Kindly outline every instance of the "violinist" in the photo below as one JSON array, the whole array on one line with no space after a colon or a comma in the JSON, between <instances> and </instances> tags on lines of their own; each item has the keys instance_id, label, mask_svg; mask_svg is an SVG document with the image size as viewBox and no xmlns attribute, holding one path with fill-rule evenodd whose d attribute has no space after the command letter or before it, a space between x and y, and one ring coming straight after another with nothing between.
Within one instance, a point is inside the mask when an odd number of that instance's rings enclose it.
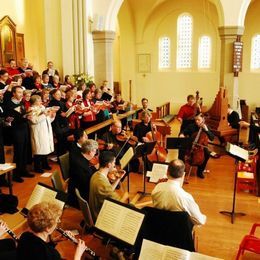
<instances>
[{"instance_id":1,"label":"violinist","mask_svg":"<svg viewBox=\"0 0 260 260\"><path fill-rule=\"evenodd\" d=\"M99 158L100 168L97 172L95 172L91 178L90 182L89 201L90 210L91 210L94 223L98 215L103 203L106 198L111 198L116 200L120 200L120 198L116 192L114 191L116 187L116 184L111 185L108 179L108 173L114 169L115 167L115 158L114 154L110 151L105 151L101 153Z\"/></svg>"},{"instance_id":2,"label":"violinist","mask_svg":"<svg viewBox=\"0 0 260 260\"><path fill-rule=\"evenodd\" d=\"M108 150L113 152L115 156L118 156L117 164L118 164L119 160L123 155L124 153L123 151L120 152L120 151L125 142L118 138L121 135L123 135L122 126L122 124L120 120L116 120L112 123L110 131L106 132L101 138L102 141L103 139L104 145L104 150ZM120 153L119 156L118 153L121 152Z\"/></svg>"},{"instance_id":3,"label":"violinist","mask_svg":"<svg viewBox=\"0 0 260 260\"><path fill-rule=\"evenodd\" d=\"M72 156L70 162L70 176L68 190L68 196L69 204L73 206L78 206L77 199L75 192L75 188L77 188L84 199L88 201L90 179L93 174L96 170L95 167L91 166L90 160L94 158L98 149L98 145L95 140L87 139L81 146L81 153L77 156Z\"/></svg>"},{"instance_id":4,"label":"violinist","mask_svg":"<svg viewBox=\"0 0 260 260\"><path fill-rule=\"evenodd\" d=\"M203 161L198 165L197 172L197 176L200 178L204 178L204 177L203 173L210 155L210 153L207 147L207 143L209 138L212 142L214 138L214 135L210 130L206 124L205 121L203 114L200 114L195 117L195 124L191 124L187 126L184 130L182 130L179 136L182 137L190 137L194 140L198 137L198 145L194 144L193 146L194 150L194 155L198 154L200 148L200 150L204 158ZM200 136L198 136L198 133L199 133ZM192 165L192 162L189 163Z\"/></svg>"}]
</instances>

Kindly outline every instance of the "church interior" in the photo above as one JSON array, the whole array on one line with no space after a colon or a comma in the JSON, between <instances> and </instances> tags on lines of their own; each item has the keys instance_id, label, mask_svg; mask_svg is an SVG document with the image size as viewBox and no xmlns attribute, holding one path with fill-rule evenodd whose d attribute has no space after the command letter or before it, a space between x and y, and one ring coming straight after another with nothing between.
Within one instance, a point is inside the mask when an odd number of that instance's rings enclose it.
<instances>
[{"instance_id":1,"label":"church interior","mask_svg":"<svg viewBox=\"0 0 260 260\"><path fill-rule=\"evenodd\" d=\"M0 70L8 69L10 59L15 60L17 67L22 66L22 61L27 60L31 70L42 74L50 60L58 72L59 88L65 87L64 78L67 74L75 81L84 79L94 82L97 87L104 86L104 81L111 94L121 94L122 99L128 103L130 112L139 109L142 105L141 99L146 98L149 102L149 108L153 111L151 117L160 120L168 132L163 134L162 145L167 151L166 163L178 158L178 149L167 147L167 139L177 138L182 131L183 120L179 119L181 107L186 104L188 95L192 95L200 107L200 112L210 115L205 124L213 131L215 138L207 144L210 155L201 178L196 172L196 167L186 169L186 176L190 169L189 183L183 184L183 189L192 196L207 219L205 224L193 227L195 252L218 259L236 259L243 236L248 235L253 224L260 223L260 133L259 129L260 107L260 15L260 0L112 0L0 0ZM68 230L79 230L80 236L88 246L104 259L130 259L111 256L111 249L114 245L107 245L93 234L85 232L80 224L83 218L82 212L78 209L65 205L61 219L62 228ZM135 199L138 191L143 190L143 180L148 194L143 194L136 203L136 207L153 206L151 194L157 184L148 181L141 173L130 172L115 191L121 196L128 190L128 203ZM255 160L253 170L254 188L239 188L238 171L243 172L248 170L238 168L246 162L241 162L224 150L226 142L243 146ZM52 186L51 175L44 177L30 168L35 178L24 178L23 184L12 180L12 192L18 199L18 210L25 207L35 186L40 182ZM29 229L23 216L18 212L14 214L3 213L0 217L15 233L20 234ZM56 247L63 259L73 259L75 245L64 238ZM232 129L227 120L227 116L229 107L238 112L241 120L248 122L249 127L239 126L239 129ZM260 228L255 235L257 250L245 251L241 259L260 259ZM94 139L94 132L113 124L111 118L96 125L90 125L85 129L89 139ZM59 161L49 160L55 157L56 148L48 157L51 168L48 172L58 171L61 178L63 188L68 186L68 182L63 179ZM133 134L134 122L139 122L135 113L130 113L127 118L126 132ZM13 163L14 148L12 144L5 144L5 163ZM9 194L10 187L0 187L0 194ZM220 214L220 211L231 211L234 215ZM93 259L86 255L80 259ZM158 122L157 129L160 133L161 126ZM132 123L128 130L128 120ZM252 133L252 126L257 130ZM59 141L54 141L55 148ZM152 259L159 259L155 254ZM246 213L240 217L239 212ZM183 259L170 257L166 259ZM7 182L10 174L6 174Z\"/></svg>"}]
</instances>

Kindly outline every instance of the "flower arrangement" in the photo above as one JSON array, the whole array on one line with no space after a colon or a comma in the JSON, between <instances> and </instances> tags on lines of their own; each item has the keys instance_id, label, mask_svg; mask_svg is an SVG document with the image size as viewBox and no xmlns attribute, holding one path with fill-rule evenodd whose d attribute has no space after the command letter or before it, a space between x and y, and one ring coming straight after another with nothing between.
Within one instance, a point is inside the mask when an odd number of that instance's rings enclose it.
<instances>
[{"instance_id":1,"label":"flower arrangement","mask_svg":"<svg viewBox=\"0 0 260 260\"><path fill-rule=\"evenodd\" d=\"M72 80L75 85L79 84L79 83L83 82L87 85L90 85L88 84L93 83L93 77L88 75L89 74L83 73L79 73L81 74L76 74L72 75Z\"/></svg>"}]
</instances>

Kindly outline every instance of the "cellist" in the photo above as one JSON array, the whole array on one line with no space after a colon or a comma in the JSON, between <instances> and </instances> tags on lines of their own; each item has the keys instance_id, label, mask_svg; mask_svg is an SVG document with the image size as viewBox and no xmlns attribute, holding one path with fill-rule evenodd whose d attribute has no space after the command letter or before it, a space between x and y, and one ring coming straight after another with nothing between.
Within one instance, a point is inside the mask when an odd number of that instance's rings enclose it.
<instances>
[{"instance_id":1,"label":"cellist","mask_svg":"<svg viewBox=\"0 0 260 260\"><path fill-rule=\"evenodd\" d=\"M200 178L204 178L204 177L203 173L210 155L210 153L207 147L208 140L209 138L212 142L214 138L214 135L210 130L208 126L206 125L204 117L202 113L199 113L195 118L195 124L191 124L186 127L186 128L182 130L179 136L182 137L192 137L193 141L198 138L197 143L197 146L194 142L193 147L193 152L195 157L199 152L203 153L203 158L202 162L196 165L197 166L197 176ZM190 164L193 165L193 163L191 160ZM181 159L184 161L185 157Z\"/></svg>"}]
</instances>

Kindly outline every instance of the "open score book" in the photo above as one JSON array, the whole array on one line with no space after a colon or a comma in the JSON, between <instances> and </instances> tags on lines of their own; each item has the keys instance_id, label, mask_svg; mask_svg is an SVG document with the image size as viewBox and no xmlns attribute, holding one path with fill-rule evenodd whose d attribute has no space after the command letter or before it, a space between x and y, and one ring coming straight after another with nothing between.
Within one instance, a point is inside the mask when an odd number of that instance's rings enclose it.
<instances>
[{"instance_id":1,"label":"open score book","mask_svg":"<svg viewBox=\"0 0 260 260\"><path fill-rule=\"evenodd\" d=\"M144 239L142 245L141 251L140 253L139 260L149 260L153 259L160 260L221 260L218 258L216 258L205 255L199 253L193 252L175 247L167 246L154 242Z\"/></svg>"},{"instance_id":2,"label":"open score book","mask_svg":"<svg viewBox=\"0 0 260 260\"><path fill-rule=\"evenodd\" d=\"M65 203L67 196L62 192L58 191L51 187L42 183L38 183L35 187L25 207L26 208L23 208L21 212L23 215L27 215L28 212L34 205L45 201L46 202L51 202L57 204L60 208L62 210L65 204Z\"/></svg>"},{"instance_id":3,"label":"open score book","mask_svg":"<svg viewBox=\"0 0 260 260\"><path fill-rule=\"evenodd\" d=\"M120 203L115 201L109 200L105 200L96 221L95 226L98 229L118 239L127 243L127 244L134 245L145 216L144 213L140 212L139 210L130 208L126 206L124 206Z\"/></svg>"}]
</instances>

